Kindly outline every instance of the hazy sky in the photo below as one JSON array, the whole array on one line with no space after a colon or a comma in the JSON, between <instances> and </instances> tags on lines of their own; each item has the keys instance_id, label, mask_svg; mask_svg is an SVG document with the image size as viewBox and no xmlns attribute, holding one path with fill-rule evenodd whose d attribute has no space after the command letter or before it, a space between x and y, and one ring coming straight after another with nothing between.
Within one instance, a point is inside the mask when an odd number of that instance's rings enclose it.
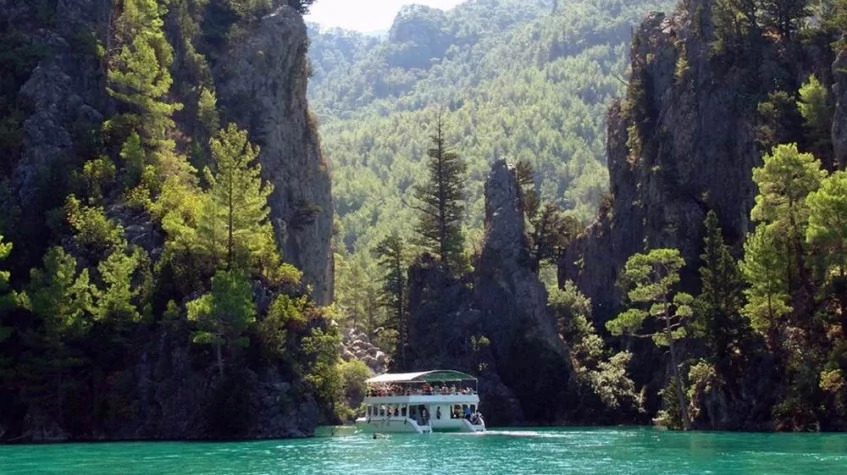
<instances>
[{"instance_id":1,"label":"hazy sky","mask_svg":"<svg viewBox=\"0 0 847 475\"><path fill-rule=\"evenodd\" d=\"M326 27L340 27L345 29L366 32L378 30L387 30L401 7L408 4L422 4L443 9L448 9L466 0L328 0L317 0L311 8L310 14L306 17L306 21L316 22Z\"/></svg>"}]
</instances>

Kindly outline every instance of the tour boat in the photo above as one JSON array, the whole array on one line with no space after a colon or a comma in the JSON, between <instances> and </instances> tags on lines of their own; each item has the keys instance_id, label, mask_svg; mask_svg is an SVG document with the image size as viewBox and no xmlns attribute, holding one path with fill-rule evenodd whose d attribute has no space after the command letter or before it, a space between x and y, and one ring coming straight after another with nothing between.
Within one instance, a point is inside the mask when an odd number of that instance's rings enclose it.
<instances>
[{"instance_id":1,"label":"tour boat","mask_svg":"<svg viewBox=\"0 0 847 475\"><path fill-rule=\"evenodd\" d=\"M366 408L364 417L356 419L356 427L363 431L373 433L403 433L460 432L485 432L485 424L479 409L479 398L477 390L477 378L461 372L448 370L434 370L425 372L384 374L366 380L367 392L364 402Z\"/></svg>"}]
</instances>

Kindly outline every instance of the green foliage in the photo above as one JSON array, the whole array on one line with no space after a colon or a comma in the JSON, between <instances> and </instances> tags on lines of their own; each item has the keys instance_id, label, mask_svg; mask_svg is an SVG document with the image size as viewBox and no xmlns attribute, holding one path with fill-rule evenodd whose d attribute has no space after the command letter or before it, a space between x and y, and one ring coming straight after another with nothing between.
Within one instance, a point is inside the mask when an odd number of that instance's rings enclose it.
<instances>
[{"instance_id":1,"label":"green foliage","mask_svg":"<svg viewBox=\"0 0 847 475\"><path fill-rule=\"evenodd\" d=\"M124 181L124 188L130 189L140 184L141 182L147 160L145 151L142 146L141 139L138 133L133 131L124 143L119 156L123 159Z\"/></svg>"},{"instance_id":2,"label":"green foliage","mask_svg":"<svg viewBox=\"0 0 847 475\"><path fill-rule=\"evenodd\" d=\"M687 412L687 404L679 367L680 363L676 348L675 342L686 337L686 328L693 313L691 306L693 299L690 295L683 292L671 293L680 280L679 273L685 263L679 251L675 249L655 249L645 254L635 254L628 259L620 281L627 290L627 295L633 306L605 324L607 328L613 335L629 334L635 336L651 338L657 346L668 346L670 356L672 377L675 388L682 424L687 431L690 427L690 419ZM650 316L658 321L660 328L653 332L639 333L644 322Z\"/></svg>"},{"instance_id":3,"label":"green foliage","mask_svg":"<svg viewBox=\"0 0 847 475\"><path fill-rule=\"evenodd\" d=\"M715 41L712 46L715 53L725 54L744 50L756 38L760 31L759 20L758 0L716 0L713 9L713 19L715 26Z\"/></svg>"},{"instance_id":4,"label":"green foliage","mask_svg":"<svg viewBox=\"0 0 847 475\"><path fill-rule=\"evenodd\" d=\"M285 294L281 294L275 298L268 310L267 314L258 325L258 336L263 357L268 361L276 361L285 357L290 334L304 331L308 322L305 313L306 298L293 298Z\"/></svg>"},{"instance_id":5,"label":"green foliage","mask_svg":"<svg viewBox=\"0 0 847 475\"><path fill-rule=\"evenodd\" d=\"M801 296L809 294L806 240L806 228L810 212L805 200L808 194L818 189L826 173L821 168L820 162L811 154L798 152L796 144L775 146L771 155L765 155L763 167L753 169L753 179L759 189L755 205L751 212L751 218L759 223L758 227L767 227L759 232L759 239L750 248L754 252L749 259L780 266L758 277L750 275L751 279L758 279L768 275L781 273L787 276L788 294L793 300L806 300ZM772 302L768 303L768 319L773 317L786 308ZM808 309L794 307L795 311L805 313ZM746 274L756 266L751 264ZM759 302L749 302L761 308ZM774 282L767 285L769 289Z\"/></svg>"},{"instance_id":6,"label":"green foliage","mask_svg":"<svg viewBox=\"0 0 847 475\"><path fill-rule=\"evenodd\" d=\"M583 228L582 224L573 217L565 214L554 202L542 201L535 188L535 173L532 164L525 160L520 160L516 167L521 196L522 206L528 225L527 227L530 247L535 269L539 269L543 262L556 265L572 239L581 232Z\"/></svg>"},{"instance_id":7,"label":"green foliage","mask_svg":"<svg viewBox=\"0 0 847 475\"><path fill-rule=\"evenodd\" d=\"M308 336L303 338L301 344L302 350L309 360L309 364L304 377L315 389L315 393L321 401L331 406L334 412L343 409L341 402L343 387L343 383L339 368L338 348L342 338L335 328L313 328Z\"/></svg>"},{"instance_id":8,"label":"green foliage","mask_svg":"<svg viewBox=\"0 0 847 475\"><path fill-rule=\"evenodd\" d=\"M338 370L341 379L345 402L349 408L357 408L364 399L366 388L365 380L371 377L373 373L363 361L353 359L353 360L342 362L338 365ZM356 414L351 411L350 417L345 418L349 420L354 418Z\"/></svg>"},{"instance_id":9,"label":"green foliage","mask_svg":"<svg viewBox=\"0 0 847 475\"><path fill-rule=\"evenodd\" d=\"M758 112L760 120L760 124L757 132L758 136L758 141L762 149L769 150L780 144L794 142L802 133L802 118L797 109L797 103L794 96L784 91L776 91L770 93L767 98L758 105Z\"/></svg>"},{"instance_id":10,"label":"green foliage","mask_svg":"<svg viewBox=\"0 0 847 475\"><path fill-rule=\"evenodd\" d=\"M204 87L201 91L199 96L197 110L197 119L202 128L202 131L209 137L213 136L220 127L220 118L217 109L217 99L214 91Z\"/></svg>"},{"instance_id":11,"label":"green foliage","mask_svg":"<svg viewBox=\"0 0 847 475\"><path fill-rule=\"evenodd\" d=\"M18 295L13 291L11 291L9 283L10 279L10 272L4 270L0 270L0 343L9 338L15 328L11 326L4 326L6 314L18 305ZM3 236L0 234L0 262L6 259L9 255L12 249L12 243L3 243Z\"/></svg>"},{"instance_id":12,"label":"green foliage","mask_svg":"<svg viewBox=\"0 0 847 475\"><path fill-rule=\"evenodd\" d=\"M781 321L792 309L788 303L789 287L784 270L787 266L785 254L778 247L776 238L772 235L773 231L765 226L760 226L747 237L744 248L744 258L740 267L749 286L744 292L748 299L742 311L750 320L753 329L768 337L772 344L776 344L775 333Z\"/></svg>"},{"instance_id":13,"label":"green foliage","mask_svg":"<svg viewBox=\"0 0 847 475\"><path fill-rule=\"evenodd\" d=\"M181 105L167 102L167 95L173 82L169 69L173 61L173 49L165 37L162 17L166 12L166 3L153 0L121 0L121 14L116 19L114 28L117 50L109 59L107 91L114 97L126 105L129 110L120 120L142 136L147 147L156 148L166 144L166 132L175 125L171 117L174 111L181 109Z\"/></svg>"},{"instance_id":14,"label":"green foliage","mask_svg":"<svg viewBox=\"0 0 847 475\"><path fill-rule=\"evenodd\" d=\"M396 331L397 341L392 345L395 349L393 359L400 368L405 368L406 362L406 348L408 341L408 321L406 309L407 301L407 280L406 275L408 263L408 258L404 241L394 233L381 241L373 251L378 259L378 264L383 271L382 290L380 297L380 304L388 310L390 316L387 322L389 328Z\"/></svg>"},{"instance_id":15,"label":"green foliage","mask_svg":"<svg viewBox=\"0 0 847 475\"><path fill-rule=\"evenodd\" d=\"M417 201L415 208L419 213L419 221L415 230L418 235L420 245L437 257L444 269L455 274L462 272L466 266L464 256L464 238L461 227L465 211L464 183L467 166L457 153L447 148L442 118L439 112L434 127L431 137L433 147L427 150L427 182L414 186L414 194Z\"/></svg>"},{"instance_id":16,"label":"green foliage","mask_svg":"<svg viewBox=\"0 0 847 475\"><path fill-rule=\"evenodd\" d=\"M689 370L688 379L690 383L687 393L688 399L690 402L689 412L692 418L696 420L702 409L699 403L701 398L715 389L720 385L719 378L715 366L704 360L701 360L691 365Z\"/></svg>"},{"instance_id":17,"label":"green foliage","mask_svg":"<svg viewBox=\"0 0 847 475\"><path fill-rule=\"evenodd\" d=\"M62 341L77 338L84 335L90 328L93 321L94 303L88 269L77 272L77 261L60 247L51 247L44 256L42 269L32 269L30 273L30 281L26 291L26 306L43 322L43 332L47 340L54 345L60 345Z\"/></svg>"},{"instance_id":18,"label":"green foliage","mask_svg":"<svg viewBox=\"0 0 847 475\"><path fill-rule=\"evenodd\" d=\"M194 323L196 329L191 338L194 343L212 345L215 350L218 368L222 377L224 373L224 361L221 348L226 347L231 353L234 349L249 345L249 340L245 335L246 330L256 320L256 312L252 297L252 290L250 283L242 272L237 270L219 270L212 279L211 291L192 301L187 304L188 319Z\"/></svg>"},{"instance_id":19,"label":"green foliage","mask_svg":"<svg viewBox=\"0 0 847 475\"><path fill-rule=\"evenodd\" d=\"M444 13L431 9L410 9L401 22L431 36L402 35L407 29L396 30L399 35L383 40L337 29L320 32L310 24L310 106L319 118L323 153L331 159L337 233L332 240L338 256L336 294L343 308L364 307L366 294L375 292L372 281L347 274L375 268L371 251L383 237L395 232L406 240L412 238L418 212L411 207L410 188L428 173L421 157L429 146L428 133L420 125L434 122L435 108L442 106L446 142L459 150L468 167L464 183L466 214L462 224L466 238L466 252L472 255L481 237L484 212L483 185L493 159L527 160L535 166L538 195L583 223L592 220L609 185L605 152L606 110L612 99L623 95L632 30L649 10L668 11L677 3L670 0L623 1L619 0L581 0L562 3L552 16L549 2L528 3L517 0L480 0L464 3ZM355 319L361 321L371 314L359 313ZM425 50L424 57L413 56Z\"/></svg>"},{"instance_id":20,"label":"green foliage","mask_svg":"<svg viewBox=\"0 0 847 475\"><path fill-rule=\"evenodd\" d=\"M83 170L83 176L85 180L86 188L86 192L91 202L96 203L102 202L104 195L104 189L110 185L116 174L116 169L114 163L106 156L87 161L84 165Z\"/></svg>"},{"instance_id":21,"label":"green foliage","mask_svg":"<svg viewBox=\"0 0 847 475\"><path fill-rule=\"evenodd\" d=\"M64 211L68 222L73 230L76 241L94 254L101 254L107 250L118 245L122 240L123 230L106 216L105 211L102 207L84 205L73 195L69 195L66 202Z\"/></svg>"},{"instance_id":22,"label":"green foliage","mask_svg":"<svg viewBox=\"0 0 847 475\"><path fill-rule=\"evenodd\" d=\"M570 348L570 359L578 381L592 390L609 410L641 410L638 396L633 382L627 375L626 369L633 354L626 351L612 354L606 349L602 339L598 336L591 322L591 301L580 293L572 281L567 281L562 289L551 289L548 299L548 304L555 312L562 337Z\"/></svg>"},{"instance_id":23,"label":"green foliage","mask_svg":"<svg viewBox=\"0 0 847 475\"><path fill-rule=\"evenodd\" d=\"M810 148L818 158L823 159L832 157L832 112L828 100L828 91L818 80L815 76L811 75L806 83L802 85L799 91L799 99L796 104L800 114L803 118Z\"/></svg>"},{"instance_id":24,"label":"green foliage","mask_svg":"<svg viewBox=\"0 0 847 475\"><path fill-rule=\"evenodd\" d=\"M701 292L696 298L694 305L695 315L694 324L701 335L714 361L722 368L726 368L730 363L731 357L740 351L745 329L749 323L742 318L741 309L744 303L743 293L744 283L741 273L736 262L723 238L716 213L710 209L704 222L705 231L704 245L699 272L701 280Z\"/></svg>"},{"instance_id":25,"label":"green foliage","mask_svg":"<svg viewBox=\"0 0 847 475\"><path fill-rule=\"evenodd\" d=\"M760 0L759 2L761 23L764 28L774 31L784 40L790 40L799 28L802 22L809 14L807 7L808 0Z\"/></svg>"},{"instance_id":26,"label":"green foliage","mask_svg":"<svg viewBox=\"0 0 847 475\"><path fill-rule=\"evenodd\" d=\"M828 274L836 274L841 277L845 277L845 266L847 266L847 255L845 255L845 246L847 246L847 172L840 170L822 180L819 189L809 194L806 200L809 211L808 226L806 230L806 239L808 243L824 251L824 256L827 262Z\"/></svg>"},{"instance_id":27,"label":"green foliage","mask_svg":"<svg viewBox=\"0 0 847 475\"><path fill-rule=\"evenodd\" d=\"M97 268L101 283L99 287L92 290L95 302L94 313L97 320L114 322L121 324L141 321L145 317L150 317L149 299L152 285L147 254L140 248L135 245L124 251L125 244L114 251L105 259L98 264Z\"/></svg>"},{"instance_id":28,"label":"green foliage","mask_svg":"<svg viewBox=\"0 0 847 475\"><path fill-rule=\"evenodd\" d=\"M380 280L372 277L380 274L380 270L375 259L369 254L356 253L352 255L344 253L337 253L334 260L336 273L335 286L335 300L336 304L345 316L345 324L350 327L363 329L370 339L387 334L384 327L388 319L387 307L380 304L380 296L382 292L382 286ZM396 340L393 335L386 341L380 342L379 346L389 353L394 353L392 345Z\"/></svg>"},{"instance_id":29,"label":"green foliage","mask_svg":"<svg viewBox=\"0 0 847 475\"><path fill-rule=\"evenodd\" d=\"M247 133L231 124L213 139L210 144L214 165L213 171L206 169L206 180L209 184L209 192L201 207L197 221L197 234L203 248L217 261L230 268L254 269L266 254L276 252L271 225L268 219L269 211L267 199L273 189L271 184L263 182L261 178L261 166L254 162L260 151L248 141Z\"/></svg>"},{"instance_id":30,"label":"green foliage","mask_svg":"<svg viewBox=\"0 0 847 475\"><path fill-rule=\"evenodd\" d=\"M796 144L775 146L771 155L765 155L763 167L753 169L753 179L759 189L759 193L756 197L756 203L751 213L751 218L756 221L768 223L774 227L776 231L790 239L795 240L803 237L803 229L808 219L809 210L805 203L806 196L813 191L817 190L826 174L820 167L820 163L813 155L806 153L799 153Z\"/></svg>"}]
</instances>

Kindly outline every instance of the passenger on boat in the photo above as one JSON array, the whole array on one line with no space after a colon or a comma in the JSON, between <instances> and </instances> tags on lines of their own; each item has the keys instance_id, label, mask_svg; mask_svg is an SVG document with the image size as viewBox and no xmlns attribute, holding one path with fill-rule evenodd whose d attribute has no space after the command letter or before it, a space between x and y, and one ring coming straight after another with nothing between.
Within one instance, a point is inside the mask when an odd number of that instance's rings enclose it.
<instances>
[{"instance_id":1,"label":"passenger on boat","mask_svg":"<svg viewBox=\"0 0 847 475\"><path fill-rule=\"evenodd\" d=\"M464 418L470 420L472 413L470 407L471 406L465 406L464 414Z\"/></svg>"},{"instance_id":2,"label":"passenger on boat","mask_svg":"<svg viewBox=\"0 0 847 475\"><path fill-rule=\"evenodd\" d=\"M440 405L438 408L437 406L436 417L439 421L441 418L441 410Z\"/></svg>"}]
</instances>

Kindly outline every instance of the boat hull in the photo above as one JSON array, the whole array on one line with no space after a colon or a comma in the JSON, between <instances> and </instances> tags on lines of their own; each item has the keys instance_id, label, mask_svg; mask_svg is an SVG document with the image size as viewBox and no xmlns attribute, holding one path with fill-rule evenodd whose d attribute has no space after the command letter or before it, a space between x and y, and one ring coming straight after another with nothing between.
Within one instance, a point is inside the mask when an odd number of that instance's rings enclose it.
<instances>
[{"instance_id":1,"label":"boat hull","mask_svg":"<svg viewBox=\"0 0 847 475\"><path fill-rule=\"evenodd\" d=\"M369 420L365 418L360 418L356 420L356 426L358 430L367 433L428 433L432 431L431 427L419 425L413 420L407 418L397 417L392 417L388 418L372 418Z\"/></svg>"},{"instance_id":2,"label":"boat hull","mask_svg":"<svg viewBox=\"0 0 847 475\"><path fill-rule=\"evenodd\" d=\"M415 420L401 417L378 418L369 419L365 418L360 418L356 420L356 426L357 430L367 433L414 433L449 432L484 432L485 428L484 424L473 425L466 419L429 420L429 425L419 425Z\"/></svg>"}]
</instances>

